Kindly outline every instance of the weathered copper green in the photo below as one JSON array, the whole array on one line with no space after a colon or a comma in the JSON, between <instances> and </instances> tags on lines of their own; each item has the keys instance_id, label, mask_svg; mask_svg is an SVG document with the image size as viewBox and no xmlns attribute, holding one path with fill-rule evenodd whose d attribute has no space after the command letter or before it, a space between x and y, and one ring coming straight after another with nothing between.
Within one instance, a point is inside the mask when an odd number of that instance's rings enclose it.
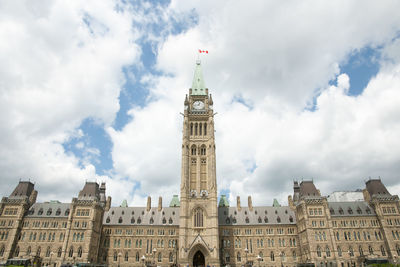
<instances>
[{"instance_id":1,"label":"weathered copper green","mask_svg":"<svg viewBox=\"0 0 400 267\"><path fill-rule=\"evenodd\" d=\"M204 80L200 61L197 61L196 64L194 76L193 80L192 87L191 95L206 95L206 89Z\"/></svg>"}]
</instances>

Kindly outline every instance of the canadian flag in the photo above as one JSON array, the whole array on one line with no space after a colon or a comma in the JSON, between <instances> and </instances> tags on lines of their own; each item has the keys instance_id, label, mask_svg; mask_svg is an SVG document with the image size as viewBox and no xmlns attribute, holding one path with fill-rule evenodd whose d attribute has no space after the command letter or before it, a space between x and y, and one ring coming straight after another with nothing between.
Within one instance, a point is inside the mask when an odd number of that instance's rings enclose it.
<instances>
[{"instance_id":1,"label":"canadian flag","mask_svg":"<svg viewBox=\"0 0 400 267\"><path fill-rule=\"evenodd\" d=\"M208 54L208 50L203 50L199 49L199 53L202 54L200 53L204 53Z\"/></svg>"}]
</instances>

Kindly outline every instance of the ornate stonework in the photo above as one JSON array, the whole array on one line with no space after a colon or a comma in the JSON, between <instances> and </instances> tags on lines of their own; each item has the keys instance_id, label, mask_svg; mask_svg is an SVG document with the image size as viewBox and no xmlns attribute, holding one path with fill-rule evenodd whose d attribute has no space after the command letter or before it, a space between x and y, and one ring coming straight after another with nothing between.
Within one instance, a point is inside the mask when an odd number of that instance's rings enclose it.
<instances>
[{"instance_id":1,"label":"ornate stonework","mask_svg":"<svg viewBox=\"0 0 400 267\"><path fill-rule=\"evenodd\" d=\"M303 266L362 266L371 262L388 262L397 263L400 255L400 209L398 196L390 194L380 179L370 179L362 192L336 192L331 197L322 195L312 181L294 182L293 195L288 197L289 206L282 206L275 200L272 206L253 206L251 196L246 207L242 207L238 196L236 206L232 208L224 195L217 206L216 167L213 101L204 82L200 62L197 62L192 86L184 102L184 108L180 197L174 196L169 206L164 207L160 196L157 207L152 207L150 197L146 207L129 207L125 201L120 207L111 207L111 197L107 197L105 184L87 182L76 198L72 198L71 204L55 201L36 203L37 192L31 182L20 182L9 197L3 197L0 203L0 263L13 259L29 259L36 264L57 266L78 263L118 266L203 266Z\"/></svg>"}]
</instances>

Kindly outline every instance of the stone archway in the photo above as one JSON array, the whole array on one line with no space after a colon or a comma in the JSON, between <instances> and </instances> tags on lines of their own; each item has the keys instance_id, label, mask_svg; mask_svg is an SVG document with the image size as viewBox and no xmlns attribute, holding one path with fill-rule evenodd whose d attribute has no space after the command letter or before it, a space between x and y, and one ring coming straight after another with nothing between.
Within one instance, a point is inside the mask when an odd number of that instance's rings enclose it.
<instances>
[{"instance_id":1,"label":"stone archway","mask_svg":"<svg viewBox=\"0 0 400 267\"><path fill-rule=\"evenodd\" d=\"M193 267L205 267L205 257L203 253L199 250L194 254L193 259Z\"/></svg>"}]
</instances>

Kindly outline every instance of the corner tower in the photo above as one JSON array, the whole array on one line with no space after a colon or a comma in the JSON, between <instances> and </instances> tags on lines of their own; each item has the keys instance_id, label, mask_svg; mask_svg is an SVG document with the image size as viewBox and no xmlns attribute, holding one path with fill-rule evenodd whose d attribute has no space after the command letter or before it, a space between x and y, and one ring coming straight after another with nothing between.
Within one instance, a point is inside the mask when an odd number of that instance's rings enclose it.
<instances>
[{"instance_id":1,"label":"corner tower","mask_svg":"<svg viewBox=\"0 0 400 267\"><path fill-rule=\"evenodd\" d=\"M182 146L181 193L180 216L179 243L179 262L185 265L194 266L219 266L218 223L217 200L216 170L213 103L211 95L208 94L208 90L205 85L200 61L197 60L192 86L189 90L189 95L185 96L184 107L183 137Z\"/></svg>"}]
</instances>

